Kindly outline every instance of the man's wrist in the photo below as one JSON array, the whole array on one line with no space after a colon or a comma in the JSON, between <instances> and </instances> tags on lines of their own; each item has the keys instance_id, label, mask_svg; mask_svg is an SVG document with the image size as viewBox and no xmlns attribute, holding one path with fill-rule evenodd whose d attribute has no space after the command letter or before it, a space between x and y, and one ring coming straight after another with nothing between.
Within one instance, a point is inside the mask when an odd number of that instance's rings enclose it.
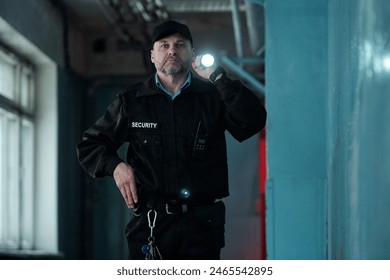
<instances>
[{"instance_id":1,"label":"man's wrist","mask_svg":"<svg viewBox=\"0 0 390 280\"><path fill-rule=\"evenodd\" d=\"M220 67L217 67L215 71L210 75L209 80L212 82L214 82L220 78L224 75L226 75L226 73L223 67L219 66Z\"/></svg>"},{"instance_id":2,"label":"man's wrist","mask_svg":"<svg viewBox=\"0 0 390 280\"><path fill-rule=\"evenodd\" d=\"M120 157L117 157L117 156L112 159L111 159L107 165L106 169L106 173L111 176L114 176L114 172L116 168L119 164L123 162L124 161L119 158Z\"/></svg>"}]
</instances>

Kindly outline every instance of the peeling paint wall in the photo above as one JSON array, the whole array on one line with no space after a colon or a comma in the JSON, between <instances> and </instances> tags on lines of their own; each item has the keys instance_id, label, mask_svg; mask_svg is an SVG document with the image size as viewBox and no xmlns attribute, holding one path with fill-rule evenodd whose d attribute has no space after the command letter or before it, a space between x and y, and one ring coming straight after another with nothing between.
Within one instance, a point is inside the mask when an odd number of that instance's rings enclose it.
<instances>
[{"instance_id":1,"label":"peeling paint wall","mask_svg":"<svg viewBox=\"0 0 390 280\"><path fill-rule=\"evenodd\" d=\"M388 122L390 118L390 32L389 28L390 2L383 0L361 0L357 1L329 1L329 52L330 56L329 81L329 115L330 119L329 134L329 200L329 223L329 257L339 259L390 259L390 220L388 216L390 212L390 129Z\"/></svg>"},{"instance_id":2,"label":"peeling paint wall","mask_svg":"<svg viewBox=\"0 0 390 280\"><path fill-rule=\"evenodd\" d=\"M267 48L266 55L267 105L269 116L267 131L269 175L267 185L267 249L269 259L390 259L390 171L390 127L387 123L390 118L390 35L389 26L390 2L385 0L309 1L268 0L266 4L266 36Z\"/></svg>"}]
</instances>

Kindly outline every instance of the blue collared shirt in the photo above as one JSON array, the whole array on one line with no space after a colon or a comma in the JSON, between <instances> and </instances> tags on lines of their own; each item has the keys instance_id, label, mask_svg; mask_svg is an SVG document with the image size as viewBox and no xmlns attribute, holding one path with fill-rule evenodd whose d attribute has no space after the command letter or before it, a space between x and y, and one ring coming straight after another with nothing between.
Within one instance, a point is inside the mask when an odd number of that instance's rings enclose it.
<instances>
[{"instance_id":1,"label":"blue collared shirt","mask_svg":"<svg viewBox=\"0 0 390 280\"><path fill-rule=\"evenodd\" d=\"M164 88L162 84L161 84L157 74L156 72L155 76L155 81L157 86L172 98L172 100L178 96L181 92L191 84L191 72L189 72L186 80L179 90L178 90L175 94L171 92Z\"/></svg>"}]
</instances>

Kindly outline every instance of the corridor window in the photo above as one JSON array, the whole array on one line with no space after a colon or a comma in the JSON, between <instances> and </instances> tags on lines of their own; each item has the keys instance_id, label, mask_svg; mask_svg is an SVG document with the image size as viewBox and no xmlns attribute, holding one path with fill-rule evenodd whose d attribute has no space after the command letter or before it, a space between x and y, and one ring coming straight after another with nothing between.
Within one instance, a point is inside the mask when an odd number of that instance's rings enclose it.
<instances>
[{"instance_id":1,"label":"corridor window","mask_svg":"<svg viewBox=\"0 0 390 280\"><path fill-rule=\"evenodd\" d=\"M0 49L0 249L33 249L34 232L33 228L34 222L34 136L35 130L34 117L35 85L34 72L32 67L14 54Z\"/></svg>"}]
</instances>

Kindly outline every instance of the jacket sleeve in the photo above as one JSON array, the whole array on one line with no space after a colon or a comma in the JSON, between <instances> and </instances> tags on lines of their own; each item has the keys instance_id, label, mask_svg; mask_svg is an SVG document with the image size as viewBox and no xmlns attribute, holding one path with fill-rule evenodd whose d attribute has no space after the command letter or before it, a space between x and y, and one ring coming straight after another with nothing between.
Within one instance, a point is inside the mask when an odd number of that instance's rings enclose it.
<instances>
[{"instance_id":1,"label":"jacket sleeve","mask_svg":"<svg viewBox=\"0 0 390 280\"><path fill-rule=\"evenodd\" d=\"M126 137L127 123L126 119L124 116L123 107L120 98L117 98L107 109L104 115L99 119L88 129L83 133L81 142L77 145L76 149L79 162L86 172L93 177L100 177L108 175L112 175L114 170L119 163L122 162L117 153L117 149L124 143Z\"/></svg>"},{"instance_id":2,"label":"jacket sleeve","mask_svg":"<svg viewBox=\"0 0 390 280\"><path fill-rule=\"evenodd\" d=\"M235 139L241 142L249 138L259 132L265 127L267 114L262 101L251 91L238 81L233 81L224 75L214 83L220 94L221 98L224 103L226 108L225 117L226 128Z\"/></svg>"}]
</instances>

